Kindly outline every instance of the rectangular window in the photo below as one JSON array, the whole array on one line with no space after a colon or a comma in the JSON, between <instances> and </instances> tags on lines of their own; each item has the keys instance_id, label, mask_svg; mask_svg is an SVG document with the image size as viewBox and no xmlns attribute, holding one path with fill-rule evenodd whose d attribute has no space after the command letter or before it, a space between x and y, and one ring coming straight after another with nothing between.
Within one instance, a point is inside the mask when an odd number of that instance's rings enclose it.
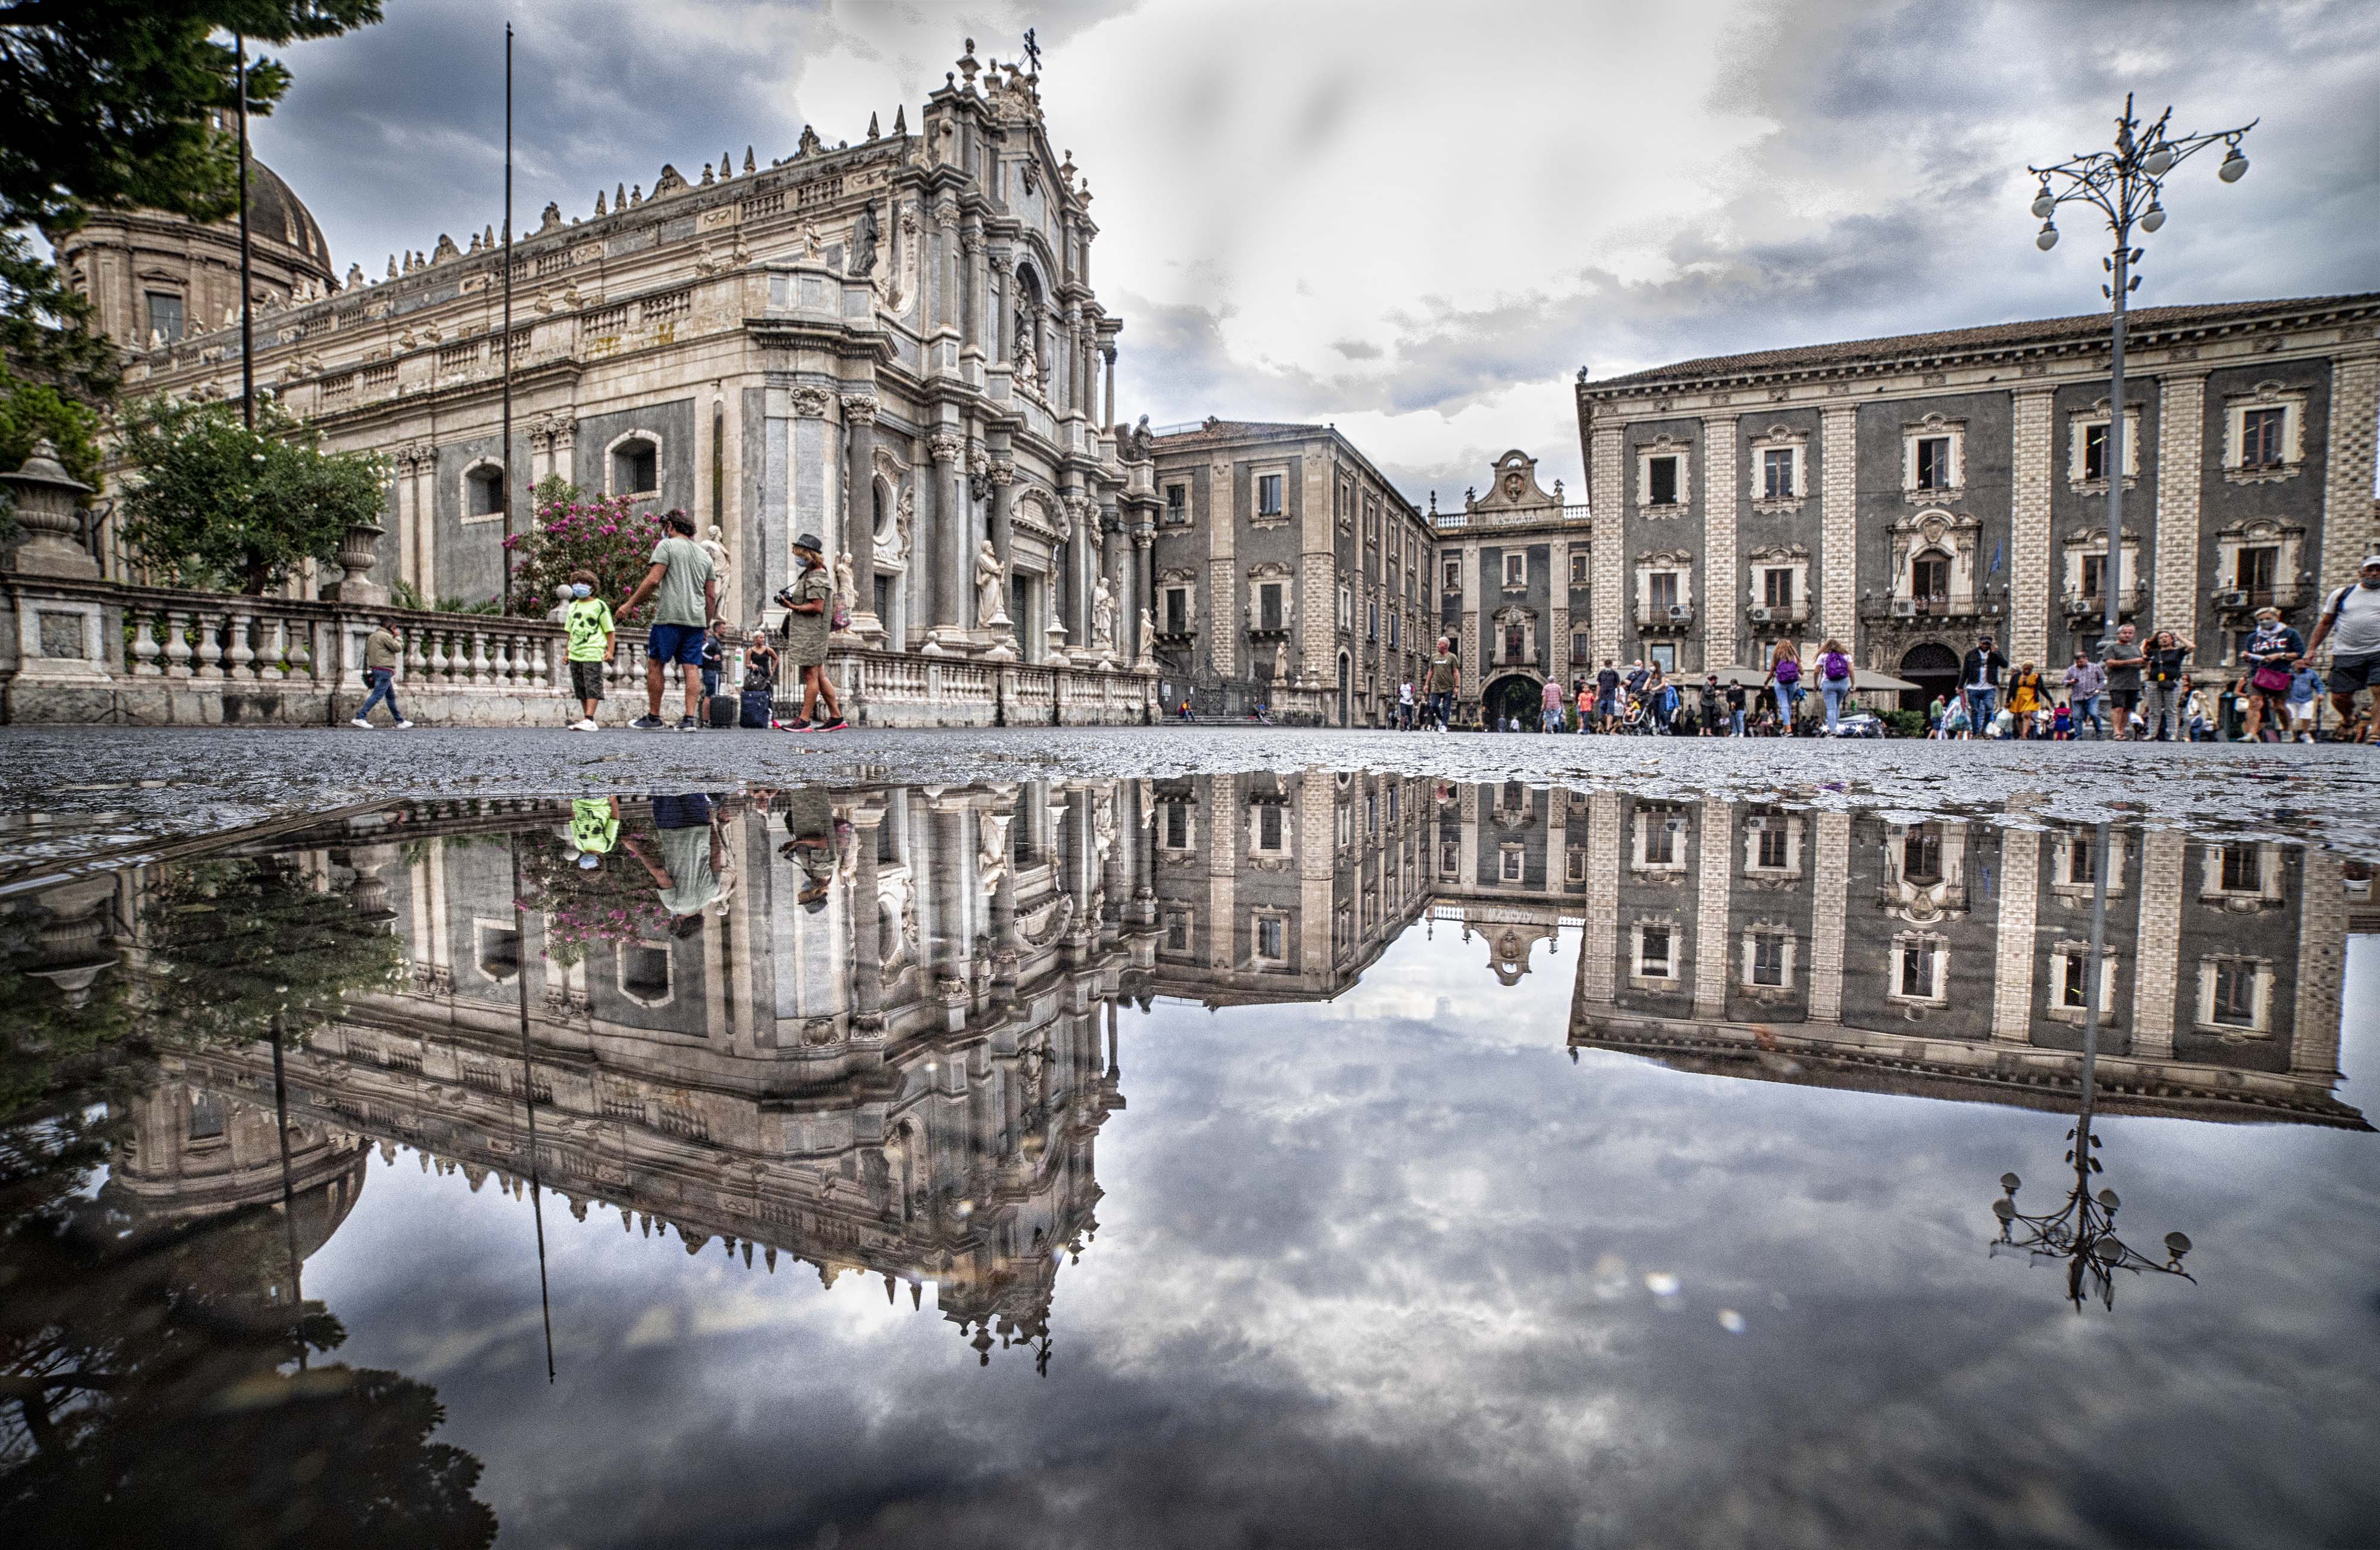
<instances>
[{"instance_id":1,"label":"rectangular window","mask_svg":"<svg viewBox=\"0 0 2380 1550\"><path fill-rule=\"evenodd\" d=\"M1526 557L1524 554L1508 553L1502 556L1503 575L1503 585L1508 588L1519 588L1526 585Z\"/></svg>"},{"instance_id":2,"label":"rectangular window","mask_svg":"<svg viewBox=\"0 0 2380 1550\"><path fill-rule=\"evenodd\" d=\"M1919 602L1944 602L1948 600L1949 560L1937 556L1919 557L1911 563L1912 596Z\"/></svg>"},{"instance_id":3,"label":"rectangular window","mask_svg":"<svg viewBox=\"0 0 2380 1550\"><path fill-rule=\"evenodd\" d=\"M1646 647L1648 664L1658 665L1665 675L1674 674L1677 668L1677 648L1674 642L1662 642Z\"/></svg>"},{"instance_id":4,"label":"rectangular window","mask_svg":"<svg viewBox=\"0 0 2380 1550\"><path fill-rule=\"evenodd\" d=\"M1794 454L1791 449L1769 449L1763 452L1763 497L1772 501L1791 499L1794 494L1793 465Z\"/></svg>"},{"instance_id":5,"label":"rectangular window","mask_svg":"<svg viewBox=\"0 0 2380 1550\"><path fill-rule=\"evenodd\" d=\"M1500 858L1500 880L1507 882L1520 882L1524 880L1524 859L1523 851L1517 847L1507 847L1501 852Z\"/></svg>"},{"instance_id":6,"label":"rectangular window","mask_svg":"<svg viewBox=\"0 0 2380 1550\"><path fill-rule=\"evenodd\" d=\"M1457 592L1461 591L1461 561L1456 558L1449 558L1444 565L1443 591L1447 592Z\"/></svg>"},{"instance_id":7,"label":"rectangular window","mask_svg":"<svg viewBox=\"0 0 2380 1550\"><path fill-rule=\"evenodd\" d=\"M187 1138L192 1141L216 1138L225 1134L225 1114L222 1098L212 1094L192 1094Z\"/></svg>"},{"instance_id":8,"label":"rectangular window","mask_svg":"<svg viewBox=\"0 0 2380 1550\"><path fill-rule=\"evenodd\" d=\"M1569 585L1573 588L1584 588L1592 584L1589 565L1590 555L1583 553L1573 553L1570 557L1570 569Z\"/></svg>"},{"instance_id":9,"label":"rectangular window","mask_svg":"<svg viewBox=\"0 0 2380 1550\"><path fill-rule=\"evenodd\" d=\"M1763 575L1764 603L1771 608L1791 608L1793 602L1793 571L1790 568L1771 568L1765 570Z\"/></svg>"},{"instance_id":10,"label":"rectangular window","mask_svg":"<svg viewBox=\"0 0 2380 1550\"><path fill-rule=\"evenodd\" d=\"M1651 573L1647 579L1650 605L1656 614L1666 614L1667 610L1677 605L1679 599L1679 575L1674 572L1664 571Z\"/></svg>"},{"instance_id":11,"label":"rectangular window","mask_svg":"<svg viewBox=\"0 0 2380 1550\"><path fill-rule=\"evenodd\" d=\"M2249 409L2243 415L2241 435L2241 466L2252 468L2277 468L2283 461L2283 433L2286 410L2279 408Z\"/></svg>"},{"instance_id":12,"label":"rectangular window","mask_svg":"<svg viewBox=\"0 0 2380 1550\"><path fill-rule=\"evenodd\" d=\"M1676 861L1676 831L1670 819L1664 815L1651 814L1645 820L1644 851L1647 865L1673 865Z\"/></svg>"},{"instance_id":13,"label":"rectangular window","mask_svg":"<svg viewBox=\"0 0 2380 1550\"><path fill-rule=\"evenodd\" d=\"M2237 551L2235 584L2239 589L2251 592L2269 595L2274 589L2277 568L2278 548L2272 545L2246 546Z\"/></svg>"},{"instance_id":14,"label":"rectangular window","mask_svg":"<svg viewBox=\"0 0 2380 1550\"><path fill-rule=\"evenodd\" d=\"M1572 847L1567 849L1565 860L1565 873L1567 880L1573 883L1585 881L1587 874L1589 852L1583 847Z\"/></svg>"},{"instance_id":15,"label":"rectangular window","mask_svg":"<svg viewBox=\"0 0 2380 1550\"><path fill-rule=\"evenodd\" d=\"M2235 893L2261 893L2263 889L2262 859L2260 848L2253 845L2229 845L2223 848L2221 862L2221 885L2224 891Z\"/></svg>"},{"instance_id":16,"label":"rectangular window","mask_svg":"<svg viewBox=\"0 0 2380 1550\"><path fill-rule=\"evenodd\" d=\"M1392 650L1397 649L1399 645L1399 616L1392 609L1388 617L1388 643Z\"/></svg>"},{"instance_id":17,"label":"rectangular window","mask_svg":"<svg viewBox=\"0 0 2380 1550\"><path fill-rule=\"evenodd\" d=\"M1277 851L1282 848L1282 830L1281 809L1277 805L1267 803L1258 809L1258 848L1268 851Z\"/></svg>"},{"instance_id":18,"label":"rectangular window","mask_svg":"<svg viewBox=\"0 0 2380 1550\"><path fill-rule=\"evenodd\" d=\"M2252 1028L2254 1021L2254 968L2250 962L2228 958L2216 960L2211 1019L2219 1024Z\"/></svg>"},{"instance_id":19,"label":"rectangular window","mask_svg":"<svg viewBox=\"0 0 2380 1550\"><path fill-rule=\"evenodd\" d=\"M1951 488L1950 461L1951 440L1948 437L1924 437L1917 441L1915 450L1916 488L1927 491L1938 491Z\"/></svg>"},{"instance_id":20,"label":"rectangular window","mask_svg":"<svg viewBox=\"0 0 2380 1550\"><path fill-rule=\"evenodd\" d=\"M1786 937L1780 933L1758 933L1754 939L1753 970L1753 983L1756 985L1781 987L1785 982Z\"/></svg>"},{"instance_id":21,"label":"rectangular window","mask_svg":"<svg viewBox=\"0 0 2380 1550\"><path fill-rule=\"evenodd\" d=\"M1164 632L1171 635L1180 636L1187 633L1188 594L1186 588L1167 588L1164 593L1165 622Z\"/></svg>"},{"instance_id":22,"label":"rectangular window","mask_svg":"<svg viewBox=\"0 0 2380 1550\"><path fill-rule=\"evenodd\" d=\"M1176 801L1165 805L1165 844L1169 848L1181 849L1188 848L1189 811L1187 803Z\"/></svg>"},{"instance_id":23,"label":"rectangular window","mask_svg":"<svg viewBox=\"0 0 2380 1550\"><path fill-rule=\"evenodd\" d=\"M1458 842L1450 839L1440 846L1440 869L1442 875L1454 876L1460 870L1460 858Z\"/></svg>"},{"instance_id":24,"label":"rectangular window","mask_svg":"<svg viewBox=\"0 0 2380 1550\"><path fill-rule=\"evenodd\" d=\"M1257 482L1257 511L1259 516L1278 516L1283 513L1282 499L1283 476L1277 474L1267 474L1259 477Z\"/></svg>"},{"instance_id":25,"label":"rectangular window","mask_svg":"<svg viewBox=\"0 0 2380 1550\"><path fill-rule=\"evenodd\" d=\"M1186 484L1170 483L1165 486L1164 496L1165 519L1169 525L1185 524L1189 519Z\"/></svg>"},{"instance_id":26,"label":"rectangular window","mask_svg":"<svg viewBox=\"0 0 2380 1550\"><path fill-rule=\"evenodd\" d=\"M1758 866L1763 869L1783 871L1789 866L1789 836L1782 826L1773 823L1759 833L1757 848Z\"/></svg>"},{"instance_id":27,"label":"rectangular window","mask_svg":"<svg viewBox=\"0 0 2380 1550\"><path fill-rule=\"evenodd\" d=\"M1285 921L1279 916L1263 916L1257 920L1257 956L1263 960L1276 963L1285 961Z\"/></svg>"},{"instance_id":28,"label":"rectangular window","mask_svg":"<svg viewBox=\"0 0 2380 1550\"><path fill-rule=\"evenodd\" d=\"M1190 946L1190 916L1185 910L1168 910L1165 917L1165 948L1171 952L1187 952Z\"/></svg>"},{"instance_id":29,"label":"rectangular window","mask_svg":"<svg viewBox=\"0 0 2380 1550\"><path fill-rule=\"evenodd\" d=\"M1282 586L1278 583L1267 583L1259 587L1258 628L1268 631L1277 631L1284 629L1282 603Z\"/></svg>"},{"instance_id":30,"label":"rectangular window","mask_svg":"<svg viewBox=\"0 0 2380 1550\"><path fill-rule=\"evenodd\" d=\"M1338 627L1342 633L1352 631L1354 613L1352 589L1342 584L1338 591Z\"/></svg>"},{"instance_id":31,"label":"rectangular window","mask_svg":"<svg viewBox=\"0 0 2380 1550\"><path fill-rule=\"evenodd\" d=\"M2107 477L2107 425L2085 426L2083 433L2083 479L2091 481L2103 480Z\"/></svg>"},{"instance_id":32,"label":"rectangular window","mask_svg":"<svg viewBox=\"0 0 2380 1550\"><path fill-rule=\"evenodd\" d=\"M2060 1006L2069 1008L2082 1009L2088 1007L2088 953L2071 952L2064 956L2064 969L2060 992Z\"/></svg>"},{"instance_id":33,"label":"rectangular window","mask_svg":"<svg viewBox=\"0 0 2380 1550\"><path fill-rule=\"evenodd\" d=\"M1592 639L1589 633L1583 631L1574 631L1571 638L1571 661L1574 664L1586 664L1592 661Z\"/></svg>"},{"instance_id":34,"label":"rectangular window","mask_svg":"<svg viewBox=\"0 0 2380 1550\"><path fill-rule=\"evenodd\" d=\"M2084 555L2082 558L2081 573L2082 596L2095 597L2101 595L2103 586L2106 556L2101 555Z\"/></svg>"},{"instance_id":35,"label":"rectangular window","mask_svg":"<svg viewBox=\"0 0 2380 1550\"><path fill-rule=\"evenodd\" d=\"M1905 882L1921 885L1930 885L1941 881L1941 837L1939 830L1929 824L1910 829L1904 838L1902 860L1902 877Z\"/></svg>"},{"instance_id":36,"label":"rectangular window","mask_svg":"<svg viewBox=\"0 0 2380 1550\"><path fill-rule=\"evenodd\" d=\"M168 344L183 338L185 324L183 298L177 295L154 291L144 293L149 334L161 336Z\"/></svg>"},{"instance_id":37,"label":"rectangular window","mask_svg":"<svg viewBox=\"0 0 2380 1550\"><path fill-rule=\"evenodd\" d=\"M2095 885L2097 879L2097 858L2095 843L2086 841L2078 836L2070 840L2068 846L2068 885Z\"/></svg>"},{"instance_id":38,"label":"rectangular window","mask_svg":"<svg viewBox=\"0 0 2380 1550\"><path fill-rule=\"evenodd\" d=\"M1671 933L1667 925L1645 925L1640 928L1638 964L1639 977L1666 979L1671 977Z\"/></svg>"},{"instance_id":39,"label":"rectangular window","mask_svg":"<svg viewBox=\"0 0 2380 1550\"><path fill-rule=\"evenodd\" d=\"M1935 962L1937 947L1933 942L1921 940L1904 944L1901 950L1900 993L1903 997L1930 998L1933 993Z\"/></svg>"},{"instance_id":40,"label":"rectangular window","mask_svg":"<svg viewBox=\"0 0 2380 1550\"><path fill-rule=\"evenodd\" d=\"M1675 505L1679 498L1679 458L1673 456L1648 458L1648 477L1647 502L1652 505Z\"/></svg>"}]
</instances>

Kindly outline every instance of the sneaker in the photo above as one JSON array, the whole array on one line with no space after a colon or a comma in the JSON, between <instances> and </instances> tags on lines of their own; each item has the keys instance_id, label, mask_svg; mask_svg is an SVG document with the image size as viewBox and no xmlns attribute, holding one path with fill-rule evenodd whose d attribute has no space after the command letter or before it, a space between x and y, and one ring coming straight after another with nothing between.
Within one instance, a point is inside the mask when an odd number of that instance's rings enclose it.
<instances>
[{"instance_id":1,"label":"sneaker","mask_svg":"<svg viewBox=\"0 0 2380 1550\"><path fill-rule=\"evenodd\" d=\"M591 718L583 718L578 721L571 724L570 729L574 730L590 732L600 730L599 723Z\"/></svg>"},{"instance_id":2,"label":"sneaker","mask_svg":"<svg viewBox=\"0 0 2380 1550\"><path fill-rule=\"evenodd\" d=\"M833 731L848 729L848 724L838 715L834 720L819 725L817 729L822 731Z\"/></svg>"},{"instance_id":3,"label":"sneaker","mask_svg":"<svg viewBox=\"0 0 2380 1550\"><path fill-rule=\"evenodd\" d=\"M777 724L780 728L791 731L805 732L812 729L812 724L806 719L795 717Z\"/></svg>"},{"instance_id":4,"label":"sneaker","mask_svg":"<svg viewBox=\"0 0 2380 1550\"><path fill-rule=\"evenodd\" d=\"M632 728L640 730L654 731L665 729L666 724L656 715L647 714L637 718L629 724Z\"/></svg>"},{"instance_id":5,"label":"sneaker","mask_svg":"<svg viewBox=\"0 0 2380 1550\"><path fill-rule=\"evenodd\" d=\"M684 716L679 721L677 729L683 733L692 733L703 730L700 722L695 716Z\"/></svg>"},{"instance_id":6,"label":"sneaker","mask_svg":"<svg viewBox=\"0 0 2380 1550\"><path fill-rule=\"evenodd\" d=\"M393 729L411 729L415 724L408 720L400 719L394 724Z\"/></svg>"},{"instance_id":7,"label":"sneaker","mask_svg":"<svg viewBox=\"0 0 2380 1550\"><path fill-rule=\"evenodd\" d=\"M369 730L373 729L373 724L364 717L358 716L351 719L350 725L361 729Z\"/></svg>"}]
</instances>

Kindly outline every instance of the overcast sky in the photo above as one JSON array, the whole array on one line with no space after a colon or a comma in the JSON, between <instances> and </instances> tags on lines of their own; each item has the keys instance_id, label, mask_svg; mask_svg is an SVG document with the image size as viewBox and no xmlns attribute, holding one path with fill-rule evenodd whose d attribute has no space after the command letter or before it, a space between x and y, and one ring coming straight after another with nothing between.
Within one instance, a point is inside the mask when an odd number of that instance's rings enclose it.
<instances>
[{"instance_id":1,"label":"overcast sky","mask_svg":"<svg viewBox=\"0 0 2380 1550\"><path fill-rule=\"evenodd\" d=\"M2190 130L2229 128L2260 116L2246 181L2219 185L2210 159L2182 169L2143 267L2143 305L2380 288L2380 5L1788 4L1694 0L1652 6L1053 0L1042 5L783 4L777 0L516 0L517 213L529 226L547 200L586 215L597 192L754 146L762 161L789 154L806 121L832 143L923 101L972 35L983 58L1015 56L1024 27L1038 27L1050 134L1075 155L1095 194L1094 285L1123 323L1118 409L1162 423L1207 416L1334 421L1415 496L1453 503L1512 445L1580 489L1572 381L1709 353L2085 311L2098 305L2097 240L2078 214L2055 254L2035 252L2023 165L2104 144L2127 89ZM479 0L387 0L388 20L354 37L293 50L297 85L257 144L322 221L341 268L481 228L501 214L503 7Z\"/></svg>"}]
</instances>

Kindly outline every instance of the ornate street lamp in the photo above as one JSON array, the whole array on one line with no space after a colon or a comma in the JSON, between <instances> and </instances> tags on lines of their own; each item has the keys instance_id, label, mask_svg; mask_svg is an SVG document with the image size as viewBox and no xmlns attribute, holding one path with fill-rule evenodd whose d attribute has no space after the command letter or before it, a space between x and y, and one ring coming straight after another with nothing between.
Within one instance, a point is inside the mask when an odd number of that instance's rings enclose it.
<instances>
[{"instance_id":1,"label":"ornate street lamp","mask_svg":"<svg viewBox=\"0 0 2380 1550\"><path fill-rule=\"evenodd\" d=\"M2158 231L2167 221L2160 197L2164 177L2184 159L2220 140L2228 149L2216 174L2223 182L2237 182L2249 166L2239 142L2259 119L2237 128L2199 135L2179 135L2168 130L2171 108L2143 131L2128 93L2125 113L2118 119L2113 150L2084 153L2050 166L2027 166L2041 183L2030 209L2043 221L2035 245L2046 252L2059 239L2053 214L2062 204L2083 201L2102 212L2115 238L2113 254L2102 262L2111 280L2102 287L2112 307L2110 420L2104 445L2107 482L2108 552L2102 571L2106 634L2112 639L2119 626L2122 547L2121 521L2124 457L2126 307L2128 295L2141 282L2131 271L2143 254L2131 244L2134 225L2149 234Z\"/></svg>"},{"instance_id":2,"label":"ornate street lamp","mask_svg":"<svg viewBox=\"0 0 2380 1550\"><path fill-rule=\"evenodd\" d=\"M2161 1264L2131 1249L2116 1236L2113 1222L2121 1202L2112 1188L2092 1192L2091 1175L2102 1169L2095 1152L2101 1141L2092 1132L2100 1013L2110 849L2108 824L2101 823L2095 836L2095 870L2092 941L2084 990L2085 1014L2077 1124L2066 1133L2070 1146L2064 1160L2074 1166L2074 1182L2062 1206L2051 1213L2034 1216L2019 1210L2014 1200L2022 1180L2013 1171L2000 1177L2001 1196L1990 1205L2000 1227L1987 1252L2025 1253L2035 1263L2056 1259L2067 1262L2067 1299L2080 1311L2087 1287L2112 1312L2116 1271L2168 1273L2196 1283L2180 1263L2192 1244L2183 1233L2165 1235L2166 1262Z\"/></svg>"}]
</instances>

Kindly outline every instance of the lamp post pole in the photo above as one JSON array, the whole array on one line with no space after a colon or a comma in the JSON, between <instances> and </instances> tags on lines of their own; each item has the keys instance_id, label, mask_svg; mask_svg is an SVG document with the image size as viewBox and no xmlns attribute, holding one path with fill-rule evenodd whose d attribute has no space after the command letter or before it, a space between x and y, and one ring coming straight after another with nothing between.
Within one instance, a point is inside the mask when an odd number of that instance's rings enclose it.
<instances>
[{"instance_id":1,"label":"lamp post pole","mask_svg":"<svg viewBox=\"0 0 2380 1550\"><path fill-rule=\"evenodd\" d=\"M2167 220L2160 198L2164 177L2182 160L2220 140L2228 152L2217 170L2221 181L2236 182L2248 167L2239 143L2258 119L2236 128L2198 135L2175 134L2168 129L2171 109L2143 129L2129 92L2124 112L2119 118L2112 150L2083 153L2049 166L2027 166L2041 182L2031 211L2044 220L2035 245L2046 252L2059 238L2053 215L2058 205L2083 201L2102 212L2116 240L2111 255L2102 262L2110 277L2102 291L2111 301L2110 418L2103 443L2103 472L2107 483L2107 551L2101 571L2106 637L2112 638L2119 626L2122 566L2122 502L2125 465L2125 360L2128 296L2140 283L2132 269L2143 253L2131 246L2134 228L2154 235Z\"/></svg>"}]
</instances>

